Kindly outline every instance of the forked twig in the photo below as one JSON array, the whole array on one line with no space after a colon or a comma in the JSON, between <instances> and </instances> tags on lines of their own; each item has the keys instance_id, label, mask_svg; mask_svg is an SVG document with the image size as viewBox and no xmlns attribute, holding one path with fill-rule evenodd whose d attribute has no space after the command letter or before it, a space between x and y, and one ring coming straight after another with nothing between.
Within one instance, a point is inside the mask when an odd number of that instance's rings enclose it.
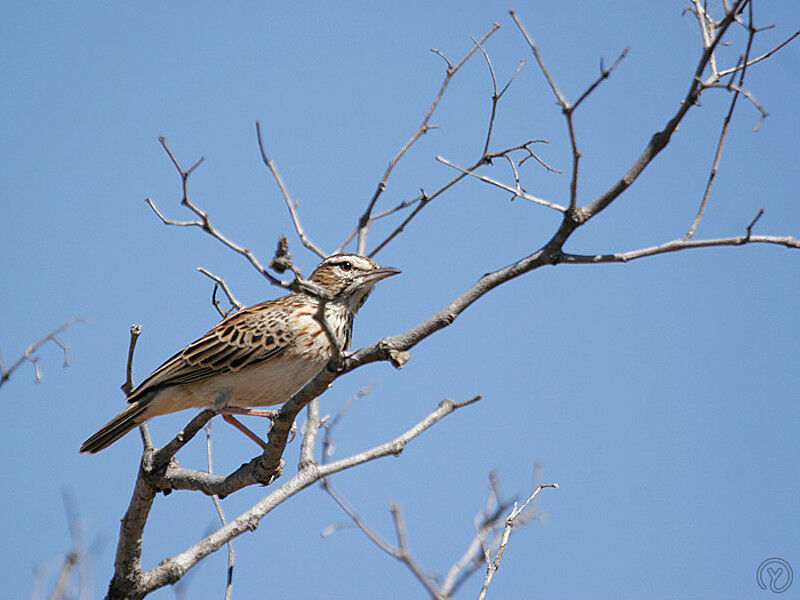
<instances>
[{"instance_id":1,"label":"forked twig","mask_svg":"<svg viewBox=\"0 0 800 600\"><path fill-rule=\"evenodd\" d=\"M466 169L455 164L443 157L437 155L436 160L461 172L466 175L479 179L479 180L502 189L509 192L515 197L519 197L563 213L566 212L567 208L531 195L526 192L518 186L514 188L486 176L475 173L474 169Z\"/></svg>"},{"instance_id":2,"label":"forked twig","mask_svg":"<svg viewBox=\"0 0 800 600\"><path fill-rule=\"evenodd\" d=\"M405 227L423 210L425 206L448 190L477 169L495 159L519 150L525 150L529 155L519 162L523 163L528 158L532 157L550 172L561 172L549 166L530 149L531 144L542 142L547 143L543 140L536 139L499 151L483 155L472 165L465 169L451 165L461 172L430 195L423 191L421 196L415 199L416 207L391 233L370 252L369 256L373 257L403 231ZM554 209L559 205L553 205ZM523 193L528 193L522 190Z\"/></svg>"},{"instance_id":3,"label":"forked twig","mask_svg":"<svg viewBox=\"0 0 800 600\"><path fill-rule=\"evenodd\" d=\"M738 86L731 87L732 81L729 85L729 89L733 89L733 96L727 113L724 119L712 164L698 211L684 238L689 241L695 233L704 215L710 195L711 189L715 180L733 113L736 106L739 95L742 91L742 86L746 72L746 67L756 30L753 26L752 1L749 10L750 21L748 28L748 39L746 49L741 61L743 68L738 71L739 77ZM762 111L762 121L767 113L756 102L756 106ZM712 70L716 71L716 65L711 63ZM732 73L731 80L736 75ZM714 87L712 84L706 87Z\"/></svg>"},{"instance_id":4,"label":"forked twig","mask_svg":"<svg viewBox=\"0 0 800 600\"><path fill-rule=\"evenodd\" d=\"M502 89L498 91L497 81L494 69L490 58L480 42L473 37L473 42L479 49L484 57L488 67L493 87L492 100L492 104L485 142L482 154L486 155L488 151L494 124L498 102L508 89L525 64L525 59L521 60L516 70L509 79Z\"/></svg>"},{"instance_id":5,"label":"forked twig","mask_svg":"<svg viewBox=\"0 0 800 600\"><path fill-rule=\"evenodd\" d=\"M719 77L724 77L738 70L749 67L759 62L768 58L773 54L781 49L795 39L800 33L800 28L791 35L791 36L767 52L743 64L738 65L729 69L723 70L718 73Z\"/></svg>"},{"instance_id":6,"label":"forked twig","mask_svg":"<svg viewBox=\"0 0 800 600\"><path fill-rule=\"evenodd\" d=\"M227 312L224 312L220 309L218 301L216 299L216 291L219 286L222 289L232 307L239 311L245 306L239 301L238 301L223 278L202 267L198 267L197 270L201 273L216 283L212 295L212 303L223 318L227 316L230 312L230 308Z\"/></svg>"},{"instance_id":7,"label":"forked twig","mask_svg":"<svg viewBox=\"0 0 800 600\"><path fill-rule=\"evenodd\" d=\"M515 502L514 507L506 519L505 525L498 549L493 560L487 567L487 574L485 578L479 595L477 600L483 600L490 584L498 568L508 542L514 522L525 509L536 497L544 488L559 488L557 483L539 485L521 506L517 507Z\"/></svg>"},{"instance_id":8,"label":"forked twig","mask_svg":"<svg viewBox=\"0 0 800 600\"><path fill-rule=\"evenodd\" d=\"M230 249L246 258L254 268L272 284L286 289L292 287L292 283L279 280L269 272L258 260L249 248L242 247L230 240L214 227L209 218L207 213L192 203L189 197L188 188L188 178L204 159L202 157L191 166L188 170L184 170L168 145L164 136L159 136L159 141L180 175L182 186L182 197L180 203L197 216L199 220L189 221L177 221L169 219L159 210L151 198L146 198L146 202L165 225L185 227L198 227Z\"/></svg>"},{"instance_id":9,"label":"forked twig","mask_svg":"<svg viewBox=\"0 0 800 600\"><path fill-rule=\"evenodd\" d=\"M9 367L6 370L3 365L2 357L0 354L0 388L10 378L14 371L20 367L24 362L29 362L33 365L36 383L41 382L41 374L38 359L34 354L39 348L48 342L51 342L62 349L64 356L63 366L66 367L70 364L69 352L70 346L58 339L58 336L74 324L80 322L85 322L85 318L75 317L50 332L36 342L28 346L23 354Z\"/></svg>"},{"instance_id":10,"label":"forked twig","mask_svg":"<svg viewBox=\"0 0 800 600\"><path fill-rule=\"evenodd\" d=\"M562 93L548 69L538 48L515 12L511 9L510 14L529 46L541 71L549 84L566 120L572 155L572 171L570 181L570 196L569 213L574 214L577 208L577 192L579 164L581 155L577 142L573 118L574 112L578 107L597 87L602 81L608 78L613 71L627 54L630 49L626 47L608 69L604 67L601 60L601 71L599 77L582 93L574 104L570 104Z\"/></svg>"},{"instance_id":11,"label":"forked twig","mask_svg":"<svg viewBox=\"0 0 800 600\"><path fill-rule=\"evenodd\" d=\"M390 161L373 194L364 213L359 217L358 228L357 252L362 255L366 253L367 238L371 222L371 213L380 195L386 188L389 176L398 162L413 144L423 135L434 127L429 122L452 78L469 59L478 48L476 43L454 66L439 50L432 50L446 61L447 67L444 78L439 90L417 130L407 141ZM500 26L495 23L481 39L479 43L484 43Z\"/></svg>"}]
</instances>

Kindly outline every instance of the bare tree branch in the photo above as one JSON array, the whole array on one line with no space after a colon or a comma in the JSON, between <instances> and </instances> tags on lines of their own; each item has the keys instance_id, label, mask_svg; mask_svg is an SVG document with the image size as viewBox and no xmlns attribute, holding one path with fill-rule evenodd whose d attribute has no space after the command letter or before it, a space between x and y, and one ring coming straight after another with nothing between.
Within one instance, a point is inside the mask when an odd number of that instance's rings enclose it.
<instances>
[{"instance_id":1,"label":"bare tree branch","mask_svg":"<svg viewBox=\"0 0 800 600\"><path fill-rule=\"evenodd\" d=\"M381 218L388 216L415 204L423 198L422 194L411 200L402 201L401 203L394 207L377 214L370 217L370 221L373 222ZM341 253L357 234L359 230L357 226L351 232L345 240L339 246L334 253L335 254Z\"/></svg>"},{"instance_id":2,"label":"bare tree branch","mask_svg":"<svg viewBox=\"0 0 800 600\"><path fill-rule=\"evenodd\" d=\"M724 119L713 162L699 209L690 227L685 236L687 240L692 238L704 215L711 189L717 174L722 153L732 117L739 95L743 91L741 87L743 83L749 56L756 30L753 26L752 3L750 3L750 20L748 28L749 34L746 49L741 61L744 66L739 72L739 82L734 91L728 111ZM762 113L762 121L766 116L766 112L756 103ZM717 68L712 62L712 70ZM695 0L695 4L699 6L698 0ZM705 33L705 27L701 27Z\"/></svg>"},{"instance_id":3,"label":"bare tree branch","mask_svg":"<svg viewBox=\"0 0 800 600\"><path fill-rule=\"evenodd\" d=\"M689 88L676 113L668 122L663 129L653 135L643 151L625 173L612 187L595 199L576 211L575 218L578 223L583 223L607 207L638 178L641 173L650 163L668 144L672 135L686 114L697 102L704 89L698 79L704 72L716 48L733 22L744 6L750 0L735 0L726 14L717 24L715 35L710 45L703 50L694 73L691 79Z\"/></svg>"},{"instance_id":4,"label":"bare tree branch","mask_svg":"<svg viewBox=\"0 0 800 600\"><path fill-rule=\"evenodd\" d=\"M359 529L377 546L386 553L395 558L401 559L399 550L395 548L371 527L347 502L336 490L332 485L328 478L323 478L321 484L323 488L331 497L334 501L347 515L352 520L354 525Z\"/></svg>"},{"instance_id":5,"label":"bare tree branch","mask_svg":"<svg viewBox=\"0 0 800 600\"><path fill-rule=\"evenodd\" d=\"M144 451L133 497L123 520L109 597L139 598L160 587L178 581L192 566L243 532L257 527L261 519L277 506L314 482L322 481L334 499L366 535L384 551L403 561L436 600L448 598L477 566L480 556L487 557L487 573L480 596L484 597L507 546L512 527L533 516L525 510L543 488L555 485L538 485L526 502L509 513L501 535L492 537L499 516L490 514L489 505L504 507L495 488L491 489L486 510L475 519L476 535L466 552L452 565L441 587L412 557L400 508L391 508L398 540L396 548L382 538L333 490L326 478L333 474L384 456L401 453L404 445L457 408L476 401L478 397L459 403L446 400L417 424L386 443L329 463L328 427L320 465L313 458L321 421L316 400L338 377L371 362L387 361L399 368L409 357L408 351L418 343L452 324L462 311L496 287L545 265L623 262L652 255L700 247L770 243L798 249L800 244L793 236L752 236L752 231L764 211L759 211L742 236L703 240L679 239L648 248L608 255L584 255L565 253L562 248L574 231L615 201L668 143L684 116L705 90L722 85L715 51L732 23L742 23L741 12L750 0L731 0L722 19L713 21L698 0L693 0L693 11L701 26L704 46L687 91L677 112L652 138L624 175L604 193L582 206L578 206L577 185L580 158L572 116L575 110L619 64L626 50L606 69L601 63L601 74L570 106L546 67L540 53L515 13L511 14L530 47L565 116L573 158L568 208L533 197L522 187L513 152L527 152L519 164L531 157L552 171L531 149L532 141L494 153L488 153L498 101L509 85L499 90L492 60L481 45L496 28L492 28L455 67L441 52L436 53L448 64L444 82L419 128L389 164L355 230L342 248L356 235L358 252L365 253L370 224L376 219L415 205L399 226L371 252L371 256L383 249L429 202L469 175L565 214L550 239L537 250L497 270L484 275L442 309L401 334L383 338L350 354L337 347L332 361L277 410L264 452L227 475L214 475L209 459L208 472L182 468L174 456L216 413L207 409L194 417L178 435L163 447L155 450L143 428ZM493 89L489 126L480 158L466 169L440 158L442 162L460 172L430 196L423 191L419 197L378 214L372 214L394 166L420 136L433 126L428 123L454 73L478 50L486 57ZM308 412L297 471L252 507L187 549L144 572L141 566L141 537L155 494L179 489L197 490L208 495L222 497L250 485L271 483L282 474L284 453L296 417L305 406ZM279 273L291 268L295 281L283 282L267 272L250 251L225 238L211 224L207 214L189 201L186 181L199 162L184 171L162 137L162 145L182 178L183 204L199 218L193 221L168 221L148 198L148 203L165 224L199 227L229 248L242 255L272 283L286 289L318 293L291 262L287 248L280 246L270 267ZM500 157L511 167L515 187L508 186L474 171ZM736 97L747 92L742 85L754 33L751 13L747 50L737 69L728 72L732 81L726 86ZM295 206L266 155L258 126L257 131L262 157L280 186L299 236L305 241ZM329 298L321 294L322 326L325 331L324 304ZM738 72L738 84L732 82Z\"/></svg>"},{"instance_id":6,"label":"bare tree branch","mask_svg":"<svg viewBox=\"0 0 800 600\"><path fill-rule=\"evenodd\" d=\"M778 237L774 236L752 236L748 234L743 236L700 240L687 240L683 238L669 241L659 245L620 253L597 255L562 254L559 262L567 264L587 264L617 262L626 262L637 259L661 254L695 248L722 246L740 246L752 243L763 243L781 245L791 248L800 249L800 241L791 236Z\"/></svg>"},{"instance_id":7,"label":"bare tree branch","mask_svg":"<svg viewBox=\"0 0 800 600\"><path fill-rule=\"evenodd\" d=\"M230 600L232 592L233 575L235 560L235 552L232 541L228 541L226 545L228 552L228 560L226 574L225 600ZM209 474L213 475L212 445L211 430L211 421L205 424L206 442L207 470ZM218 496L214 495L210 497L223 527L228 523L225 514Z\"/></svg>"},{"instance_id":8,"label":"bare tree branch","mask_svg":"<svg viewBox=\"0 0 800 600\"><path fill-rule=\"evenodd\" d=\"M203 156L188 169L184 170L168 145L164 136L160 136L159 141L178 172L182 183L182 195L181 204L187 208L197 216L199 220L191 221L176 221L166 218L157 207L151 198L146 198L146 202L165 225L185 227L195 226L201 229L235 252L245 257L257 271L274 285L285 288L290 288L292 284L281 281L268 272L258 260L250 249L242 247L228 239L212 225L207 213L199 208L190 201L188 190L188 178L203 160Z\"/></svg>"},{"instance_id":9,"label":"bare tree branch","mask_svg":"<svg viewBox=\"0 0 800 600\"><path fill-rule=\"evenodd\" d=\"M490 58L488 54L484 49L480 42L473 37L473 42L479 49L485 58L489 71L493 87L492 100L492 105L486 137L483 151L483 155L487 154L490 142L496 114L497 105L500 99L505 93L524 65L525 63L524 59L521 60L516 70L502 89L498 91L497 81L494 69Z\"/></svg>"},{"instance_id":10,"label":"bare tree branch","mask_svg":"<svg viewBox=\"0 0 800 600\"><path fill-rule=\"evenodd\" d=\"M59 340L58 336L74 324L80 322L85 322L85 319L77 317L68 321L50 332L36 342L30 345L20 357L6 369L3 365L2 356L0 356L0 388L10 378L14 371L20 367L24 362L29 362L34 366L35 380L36 384L41 381L41 373L39 368L38 359L35 353L39 348L48 342L51 342L60 347L64 354L64 367L69 366L69 345Z\"/></svg>"},{"instance_id":11,"label":"bare tree branch","mask_svg":"<svg viewBox=\"0 0 800 600\"><path fill-rule=\"evenodd\" d=\"M132 374L132 368L135 349L138 338L142 332L142 326L139 324L132 324L130 328L130 339L127 358L126 369L126 380L121 386L121 390L128 396L135 386L134 386Z\"/></svg>"},{"instance_id":12,"label":"bare tree branch","mask_svg":"<svg viewBox=\"0 0 800 600\"><path fill-rule=\"evenodd\" d=\"M261 132L260 123L256 120L256 129L259 149L262 160L274 177L285 201L294 225L296 231L303 245L323 259L328 255L316 245L307 237L301 224L297 212L297 203L292 200L284 183L273 161L267 155L264 146Z\"/></svg>"},{"instance_id":13,"label":"bare tree branch","mask_svg":"<svg viewBox=\"0 0 800 600\"><path fill-rule=\"evenodd\" d=\"M335 524L326 528L321 534L326 537L347 526L355 526L380 549L406 566L420 582L434 600L448 600L481 565L480 557L483 546L488 549L499 546L501 537L500 533L486 545L485 537L504 525L505 519L502 515L512 504L500 501L499 485L496 473L489 474L489 491L485 508L474 517L476 535L460 558L450 567L444 580L439 583L436 576L427 574L411 554L400 506L393 502L390 506L398 542L394 547L378 533L342 496L332 485L329 478L322 478L322 487L351 520L352 524ZM359 399L369 393L369 388L364 388L346 402L332 419L327 420L323 425L326 429L322 453L324 463L333 452L332 432L348 409ZM539 515L534 509L517 515L516 524L526 523ZM541 467L540 463L534 463L534 486L538 485L538 473Z\"/></svg>"},{"instance_id":14,"label":"bare tree branch","mask_svg":"<svg viewBox=\"0 0 800 600\"><path fill-rule=\"evenodd\" d=\"M461 172L489 184L500 188L511 193L513 197L519 197L563 213L567 211L567 208L531 195L522 190L518 182L516 188L513 188L486 176L477 174L472 170L465 169L451 162L443 157L437 155L436 160Z\"/></svg>"},{"instance_id":15,"label":"bare tree branch","mask_svg":"<svg viewBox=\"0 0 800 600\"><path fill-rule=\"evenodd\" d=\"M401 223L396 229L392 232L370 252L369 256L373 257L404 230L405 226L418 215L425 206L448 190L468 175L472 175L473 171L486 164L490 164L494 159L503 157L517 151L523 150L529 155L520 161L521 164L529 157L533 158L549 171L560 172L546 164L531 150L530 145L541 142L545 140L530 140L525 143L496 152L483 155L473 164L469 167L464 169L458 168L461 172L429 196L423 192L416 207ZM526 193L521 187L521 192Z\"/></svg>"},{"instance_id":16,"label":"bare tree branch","mask_svg":"<svg viewBox=\"0 0 800 600\"><path fill-rule=\"evenodd\" d=\"M216 299L216 293L217 287L221 288L225 294L232 308L236 310L241 310L244 306L233 294L229 287L223 278L202 267L198 267L197 270L201 273L215 282L214 292L212 294L212 304L223 318L229 315L231 311L231 309L225 312L220 309L218 301Z\"/></svg>"},{"instance_id":17,"label":"bare tree branch","mask_svg":"<svg viewBox=\"0 0 800 600\"><path fill-rule=\"evenodd\" d=\"M522 505L518 508L515 502L513 509L506 520L504 529L498 550L493 561L487 568L487 574L477 600L483 600L494 575L498 568L508 542L515 520L536 497L540 493L543 488L559 488L557 483L539 485Z\"/></svg>"},{"instance_id":18,"label":"bare tree branch","mask_svg":"<svg viewBox=\"0 0 800 600\"><path fill-rule=\"evenodd\" d=\"M758 57L747 62L728 69L723 70L718 73L719 77L724 77L739 70L753 65L768 58L773 54L781 49L795 39L800 33L800 28L785 40L769 51L763 54Z\"/></svg>"},{"instance_id":19,"label":"bare tree branch","mask_svg":"<svg viewBox=\"0 0 800 600\"><path fill-rule=\"evenodd\" d=\"M462 402L444 400L436 409L415 425L390 441L360 453L323 465L310 464L300 470L291 478L249 509L218 530L176 556L164 560L148 571L141 573L141 531L126 531L135 535L126 544L127 555L119 550L114 578L109 589L109 598L139 598L156 589L178 581L186 571L203 558L243 532L255 529L261 519L274 508L298 492L324 477L387 455L400 453L406 444L453 411L477 401L479 396ZM156 489L144 482L146 477L141 471L133 494L139 508L135 515L130 515L137 523L128 523L128 514L123 521L123 533L128 529L138 529L141 520L135 518L142 512L149 511ZM290 401L295 401L300 392ZM212 411L205 411L198 416Z\"/></svg>"},{"instance_id":20,"label":"bare tree branch","mask_svg":"<svg viewBox=\"0 0 800 600\"><path fill-rule=\"evenodd\" d=\"M370 215L381 193L385 190L389 176L397 163L408 150L417 140L434 126L428 124L452 78L478 48L480 44L486 41L500 26L495 23L485 35L481 38L480 42L476 42L468 53L464 55L456 65L452 65L448 59L440 52L436 50L433 51L444 59L447 65L444 79L420 126L392 159L380 180L366 209L360 218L358 224L358 231L357 252L362 255L366 253L367 238L371 221Z\"/></svg>"},{"instance_id":21,"label":"bare tree branch","mask_svg":"<svg viewBox=\"0 0 800 600\"><path fill-rule=\"evenodd\" d=\"M296 278L292 281L281 281L268 271L255 256L251 249L240 246L226 237L214 227L207 213L191 202L188 192L188 179L191 174L204 159L199 159L190 169L184 170L167 144L164 136L160 136L159 140L179 174L182 184L182 196L181 203L200 218L194 221L176 221L166 218L151 199L147 197L146 202L165 225L185 227L198 227L230 249L246 258L254 268L272 284L281 288L296 292L301 291L321 299L332 299L331 294L321 287L303 278L299 270L291 261L287 252L281 263L293 272ZM271 266L275 265L276 261L272 260Z\"/></svg>"},{"instance_id":22,"label":"bare tree branch","mask_svg":"<svg viewBox=\"0 0 800 600\"><path fill-rule=\"evenodd\" d=\"M578 170L581 153L578 149L573 119L574 112L587 96L593 92L602 81L608 78L611 73L627 54L629 48L625 48L609 68L605 68L601 62L600 76L584 91L575 103L571 105L561 92L546 66L542 56L530 35L513 10L509 12L532 51L540 69L548 82L565 117L572 154L572 173L570 183L570 201L569 210L573 213L577 207L577 190Z\"/></svg>"}]
</instances>

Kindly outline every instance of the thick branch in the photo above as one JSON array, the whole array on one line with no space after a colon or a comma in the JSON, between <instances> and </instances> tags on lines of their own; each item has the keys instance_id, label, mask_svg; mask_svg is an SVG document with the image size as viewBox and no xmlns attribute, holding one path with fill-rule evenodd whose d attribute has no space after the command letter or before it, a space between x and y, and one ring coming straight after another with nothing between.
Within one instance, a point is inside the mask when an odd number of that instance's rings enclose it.
<instances>
[{"instance_id":1,"label":"thick branch","mask_svg":"<svg viewBox=\"0 0 800 600\"><path fill-rule=\"evenodd\" d=\"M140 597L160 587L173 583L181 578L185 572L203 558L245 531L256 529L260 520L274 508L298 492L324 477L340 471L387 455L400 453L406 444L443 418L457 409L477 401L479 396L462 402L445 400L432 412L421 421L389 442L352 456L321 466L310 464L299 470L297 474L253 506L223 527L179 554L162 562L142 575L138 583L136 597ZM295 402L298 397L297 393L290 402ZM270 450L265 450L265 456Z\"/></svg>"}]
</instances>

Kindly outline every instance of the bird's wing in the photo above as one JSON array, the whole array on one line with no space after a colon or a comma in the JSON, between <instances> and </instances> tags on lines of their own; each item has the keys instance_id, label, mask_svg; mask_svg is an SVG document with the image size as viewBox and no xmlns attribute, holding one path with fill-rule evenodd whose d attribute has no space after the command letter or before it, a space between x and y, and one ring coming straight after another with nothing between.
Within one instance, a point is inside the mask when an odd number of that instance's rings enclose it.
<instances>
[{"instance_id":1,"label":"bird's wing","mask_svg":"<svg viewBox=\"0 0 800 600\"><path fill-rule=\"evenodd\" d=\"M214 375L237 371L277 355L290 344L294 334L289 322L289 309L273 300L240 310L222 321L204 335L167 360L131 392L127 401L132 402L159 388L192 382Z\"/></svg>"}]
</instances>

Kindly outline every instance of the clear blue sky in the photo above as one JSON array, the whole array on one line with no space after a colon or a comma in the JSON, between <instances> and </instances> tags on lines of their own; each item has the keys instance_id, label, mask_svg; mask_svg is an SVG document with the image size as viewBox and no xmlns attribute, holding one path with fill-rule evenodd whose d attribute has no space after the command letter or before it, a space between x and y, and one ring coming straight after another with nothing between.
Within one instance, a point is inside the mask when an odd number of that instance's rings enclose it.
<instances>
[{"instance_id":1,"label":"clear blue sky","mask_svg":"<svg viewBox=\"0 0 800 600\"><path fill-rule=\"evenodd\" d=\"M132 489L141 445L135 433L97 456L78 455L79 443L120 409L129 325L143 324L135 367L137 380L214 323L209 282L194 270L201 265L225 276L240 299L250 304L277 295L246 263L196 230L164 228L143 202L150 195L172 218L181 218L178 178L156 140L163 133L184 164L207 158L190 183L193 196L223 231L267 260L280 233L293 233L278 191L258 158L253 121L261 119L266 140L314 241L330 251L348 234L391 156L416 128L441 81L442 62L429 47L457 58L496 21L503 26L486 46L503 80L523 57L528 63L500 106L494 147L546 137L542 155L560 169L570 166L563 121L503 2L435 3L226 4L162 3L54 5L15 3L6 6L0 28L4 92L0 97L0 255L4 259L0 315L0 346L8 362L41 334L75 315L89 319L63 336L72 344L73 367L63 371L57 347L42 349L42 384L25 365L0 392L5 411L0 446L5 465L3 571L7 598L29 596L33 565L57 561L70 546L60 490L72 491L90 540L101 540L91 562L95 595L103 593L111 572L118 526ZM339 429L337 457L387 439L413 424L445 397L462 399L482 392L485 400L450 417L409 446L399 459L384 459L335 478L341 492L388 538L393 534L387 508L392 499L404 506L413 551L428 570L445 571L472 537L472 516L483 504L488 470L497 469L507 494L528 492L534 459L544 462L543 478L562 487L542 493L540 506L549 519L516 532L489 595L495 598L754 598L766 596L755 584L755 569L765 557L781 556L800 570L800 363L800 254L778 247L752 246L670 254L623 265L545 268L500 288L463 314L454 326L421 344L403 371L376 364L340 379L323 399L323 412L334 412L359 387L379 381L373 393L353 408ZM677 106L698 57L698 29L679 1L531 3L515 5L566 94L574 99L597 74L598 59L632 48L619 70L582 106L576 120L583 155L579 197L585 202L610 186ZM557 226L556 214L476 182L466 182L432 205L378 258L405 273L380 285L356 321L355 345L406 330L445 304L482 275L537 249ZM312 487L271 514L256 533L237 539L236 598L422 598L425 592L407 571L351 529L322 540L320 530L344 517L321 490ZM800 136L800 45L794 44L747 74L749 86L771 115L755 134L758 113L741 101L699 237L738 235L763 205L758 233L800 235L798 147ZM709 93L681 126L670 147L622 199L569 240L568 250L589 253L628 250L678 237L686 231L699 203L728 96ZM446 181L452 171L433 160L437 153L464 165L480 154L488 114L490 87L485 64L477 56L453 82L433 121L438 124L398 167L380 204L386 208ZM216 522L209 499L179 491L158 499L145 537L145 567L186 548ZM756 40L758 53L800 26L796 1L757 2L758 23L778 26ZM221 598L226 561L222 551L189 573L189 598ZM252 457L254 446L215 421L217 469L230 470ZM529 192L566 204L569 180L526 163L522 173ZM191 417L188 413L159 419L150 430L161 443ZM238 514L266 492L252 488L223 501L229 516ZM183 465L203 467L199 440L180 457ZM294 256L306 271L316 262L290 235ZM481 582L474 578L459 597L476 597ZM290 467L296 464L297 442L286 452ZM152 598L173 598L168 588Z\"/></svg>"}]
</instances>

